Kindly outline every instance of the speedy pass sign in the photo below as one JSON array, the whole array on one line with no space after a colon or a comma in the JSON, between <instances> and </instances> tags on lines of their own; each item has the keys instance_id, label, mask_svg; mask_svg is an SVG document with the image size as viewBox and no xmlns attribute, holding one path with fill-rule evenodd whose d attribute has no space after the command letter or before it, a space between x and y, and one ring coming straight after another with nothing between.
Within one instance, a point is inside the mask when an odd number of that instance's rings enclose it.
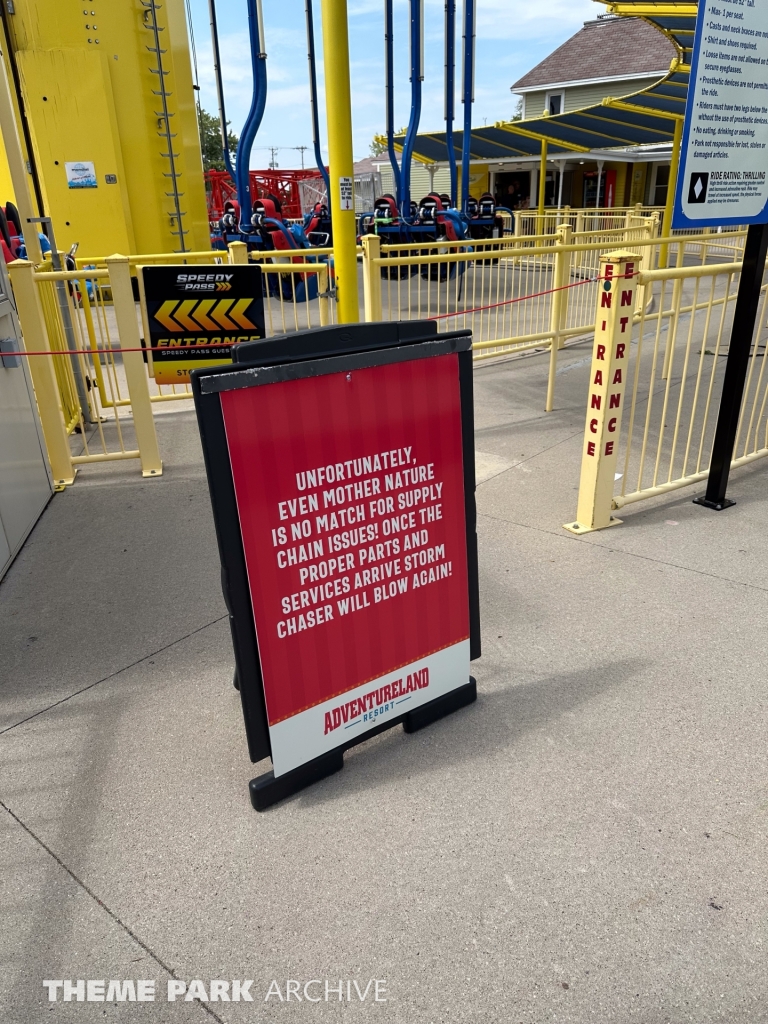
<instances>
[{"instance_id":1,"label":"speedy pass sign","mask_svg":"<svg viewBox=\"0 0 768 1024\"><path fill-rule=\"evenodd\" d=\"M275 777L282 774L468 682L470 660L467 549L458 357L455 353L225 391L220 396L257 638Z\"/></svg>"},{"instance_id":2,"label":"speedy pass sign","mask_svg":"<svg viewBox=\"0 0 768 1024\"><path fill-rule=\"evenodd\" d=\"M261 271L258 266L215 264L141 267L140 287L145 324L145 333L149 335L155 379L158 384L182 384L188 382L190 369L216 365L231 361L231 344L263 339L265 334Z\"/></svg>"}]
</instances>

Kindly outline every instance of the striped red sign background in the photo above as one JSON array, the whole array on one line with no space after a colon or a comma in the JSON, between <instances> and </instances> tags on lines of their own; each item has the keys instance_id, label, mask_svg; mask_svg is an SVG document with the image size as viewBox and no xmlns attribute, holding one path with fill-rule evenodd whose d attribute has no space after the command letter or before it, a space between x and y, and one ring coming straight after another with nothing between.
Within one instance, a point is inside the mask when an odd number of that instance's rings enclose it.
<instances>
[{"instance_id":1,"label":"striped red sign background","mask_svg":"<svg viewBox=\"0 0 768 1024\"><path fill-rule=\"evenodd\" d=\"M460 405L457 355L448 355L224 392L221 397L256 625L270 725L469 637L467 568ZM352 549L355 567L327 578L349 577L350 595L367 595L368 606L343 616L338 613L337 598L320 602L333 608L332 620L281 638L277 625L300 612L283 613L282 599L316 584L299 582L299 568L328 559L327 533L316 533L316 517L334 509L324 508L323 495L333 484L298 490L297 473L411 447L411 468L433 464L434 479L420 484L421 488L442 484L439 501L421 500L416 507L416 530L397 533L402 553L384 561L418 554L402 551L406 535L428 529L427 549L445 545L444 562L450 562L450 575L414 590L414 569L400 574L408 580L406 592L376 604L372 585L355 590L355 574L361 570L359 549ZM291 540L290 523L309 518L313 531L308 541L323 540L323 558L282 568L278 564L278 551L307 541ZM278 504L302 495L317 494L319 511L281 520ZM363 525L378 523L378 542L384 541L384 515L369 515L371 497L347 503L366 506ZM397 492L385 491L386 468L371 475L380 479L381 497L393 496L396 514L414 509L399 509L398 494L417 489L415 484ZM418 508L439 504L442 519L422 523ZM273 532L281 526L288 527L288 543L275 547Z\"/></svg>"}]
</instances>

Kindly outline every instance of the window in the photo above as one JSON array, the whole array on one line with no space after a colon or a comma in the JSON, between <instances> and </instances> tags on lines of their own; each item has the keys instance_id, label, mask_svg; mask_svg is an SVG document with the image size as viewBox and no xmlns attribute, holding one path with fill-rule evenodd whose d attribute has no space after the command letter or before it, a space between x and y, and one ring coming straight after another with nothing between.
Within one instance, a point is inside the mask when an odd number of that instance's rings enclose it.
<instances>
[{"instance_id":1,"label":"window","mask_svg":"<svg viewBox=\"0 0 768 1024\"><path fill-rule=\"evenodd\" d=\"M667 200L667 196L670 176L670 165L660 165L655 168L655 177L652 198L652 205L657 206L665 206Z\"/></svg>"},{"instance_id":2,"label":"window","mask_svg":"<svg viewBox=\"0 0 768 1024\"><path fill-rule=\"evenodd\" d=\"M545 108L549 114L553 116L564 112L564 92L554 92L552 93L547 93Z\"/></svg>"}]
</instances>

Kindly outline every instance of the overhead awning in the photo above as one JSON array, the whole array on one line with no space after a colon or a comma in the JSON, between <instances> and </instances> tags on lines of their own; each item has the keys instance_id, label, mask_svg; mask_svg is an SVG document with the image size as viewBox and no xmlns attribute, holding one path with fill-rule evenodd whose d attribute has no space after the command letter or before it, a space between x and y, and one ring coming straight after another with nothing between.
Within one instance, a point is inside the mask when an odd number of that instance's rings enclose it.
<instances>
[{"instance_id":1,"label":"overhead awning","mask_svg":"<svg viewBox=\"0 0 768 1024\"><path fill-rule=\"evenodd\" d=\"M566 113L521 121L499 122L495 126L472 129L470 151L472 161L493 160L539 156L542 142L547 142L549 157L565 156L570 152L586 152L673 143L675 122L684 117L690 73L690 53L695 27L696 3L650 3L645 0L622 0L609 6L610 13L643 17L668 36L678 48L679 56L666 76L655 84L639 92L625 96L605 99L601 104ZM445 132L417 135L413 157L427 163L445 162L448 158ZM454 133L454 149L457 161L461 159L463 132L457 129ZM394 139L397 148L401 150L405 137L403 133Z\"/></svg>"}]
</instances>

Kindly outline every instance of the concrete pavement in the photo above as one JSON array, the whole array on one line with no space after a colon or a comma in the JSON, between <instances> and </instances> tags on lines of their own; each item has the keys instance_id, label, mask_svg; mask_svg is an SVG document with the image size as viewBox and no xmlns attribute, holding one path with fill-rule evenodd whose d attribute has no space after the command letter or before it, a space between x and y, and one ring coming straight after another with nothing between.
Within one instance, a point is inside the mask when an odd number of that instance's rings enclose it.
<instances>
[{"instance_id":1,"label":"concrete pavement","mask_svg":"<svg viewBox=\"0 0 768 1024\"><path fill-rule=\"evenodd\" d=\"M349 752L344 771L259 816L249 807L247 780L265 769L247 759L205 480L192 412L175 411L157 420L166 471L161 480L141 481L132 465L96 467L53 501L0 589L2 720L0 736L0 841L2 902L0 1020L13 1024L43 1021L224 1022L385 1021L389 1024L524 1024L608 1022L757 1024L768 1019L765 947L768 792L764 626L768 604L765 463L734 473L731 494L740 504L719 515L692 505L689 489L622 510L623 526L577 539L560 528L574 516L588 371L588 344L563 353L555 413L543 414L547 356L532 356L476 370L479 528L484 655L476 665L478 703L412 737L393 729ZM154 979L155 1002L48 1002L43 979ZM167 981L253 978L253 1002L166 1002ZM275 980L285 998L287 980L342 983L342 996L316 1002L265 998ZM380 979L381 1002L357 998L370 979Z\"/></svg>"}]
</instances>

